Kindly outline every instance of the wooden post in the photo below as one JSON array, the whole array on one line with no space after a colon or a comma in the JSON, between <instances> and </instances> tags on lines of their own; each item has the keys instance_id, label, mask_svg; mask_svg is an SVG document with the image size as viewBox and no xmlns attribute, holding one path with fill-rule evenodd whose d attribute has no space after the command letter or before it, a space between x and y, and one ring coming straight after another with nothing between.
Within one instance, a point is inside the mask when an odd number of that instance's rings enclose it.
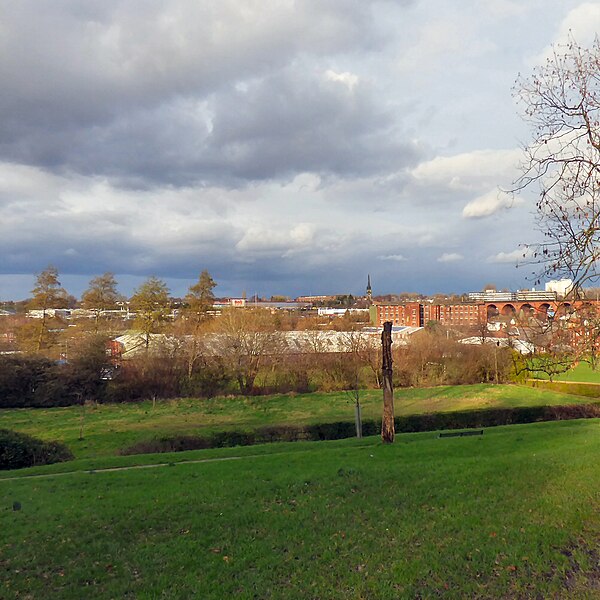
<instances>
[{"instance_id":1,"label":"wooden post","mask_svg":"<svg viewBox=\"0 0 600 600\"><path fill-rule=\"evenodd\" d=\"M392 337L391 333L392 327L392 322L388 321L383 324L382 341L382 369L383 391L383 412L381 436L384 443L393 443L395 437L394 414L393 387L393 378L392 353L391 349L392 341Z\"/></svg>"}]
</instances>

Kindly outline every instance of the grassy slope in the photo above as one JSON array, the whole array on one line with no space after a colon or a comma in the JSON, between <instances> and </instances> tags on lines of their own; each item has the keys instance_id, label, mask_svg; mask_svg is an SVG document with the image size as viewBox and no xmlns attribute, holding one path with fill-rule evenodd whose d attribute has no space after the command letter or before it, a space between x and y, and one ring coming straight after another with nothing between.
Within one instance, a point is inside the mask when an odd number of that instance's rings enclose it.
<instances>
[{"instance_id":1,"label":"grassy slope","mask_svg":"<svg viewBox=\"0 0 600 600\"><path fill-rule=\"evenodd\" d=\"M586 420L493 428L480 438L436 439L432 433L400 436L394 446L382 446L375 440L305 443L228 450L228 455L265 454L238 460L106 473L82 473L53 478L0 481L0 569L6 597L61 598L282 598L478 598L539 597L592 598L599 572L591 578L600 547L600 477L600 420ZM188 457L214 456L214 452L188 453ZM10 510L14 500L22 502L22 511Z\"/></svg>"},{"instance_id":2,"label":"grassy slope","mask_svg":"<svg viewBox=\"0 0 600 600\"><path fill-rule=\"evenodd\" d=\"M580 363L565 373L556 374L553 378L556 381L560 381L579 382L600 384L600 370L593 370L588 363ZM548 375L541 372L535 372L531 376L542 379L549 379Z\"/></svg>"},{"instance_id":3,"label":"grassy slope","mask_svg":"<svg viewBox=\"0 0 600 600\"><path fill-rule=\"evenodd\" d=\"M240 398L223 398L211 400L188 399L158 402L154 409L149 401L137 404L103 405L86 409L84 435L84 441L78 441L82 409L78 407L39 409L0 410L0 428L13 429L47 439L65 441L78 458L89 458L113 454L136 441L160 435L221 430L227 428L255 428L268 424L301 424L353 419L353 406L349 396L343 392L327 394L278 395L266 397ZM471 386L444 386L433 388L407 389L396 390L396 415L481 408L546 405L590 402L594 400L521 386L497 386L480 384ZM370 390L362 393L363 419L379 418L381 414L381 391Z\"/></svg>"}]
</instances>

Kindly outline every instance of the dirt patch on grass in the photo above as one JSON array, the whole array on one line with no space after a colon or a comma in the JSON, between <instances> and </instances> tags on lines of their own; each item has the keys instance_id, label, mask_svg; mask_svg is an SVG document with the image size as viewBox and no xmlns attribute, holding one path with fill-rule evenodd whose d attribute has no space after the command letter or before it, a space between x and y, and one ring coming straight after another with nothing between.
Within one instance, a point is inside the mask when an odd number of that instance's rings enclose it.
<instances>
[{"instance_id":1,"label":"dirt patch on grass","mask_svg":"<svg viewBox=\"0 0 600 600\"><path fill-rule=\"evenodd\" d=\"M569 565L564 582L564 592L558 597L563 598L600 598L600 534L595 534L592 540L579 539L561 552L567 558Z\"/></svg>"}]
</instances>

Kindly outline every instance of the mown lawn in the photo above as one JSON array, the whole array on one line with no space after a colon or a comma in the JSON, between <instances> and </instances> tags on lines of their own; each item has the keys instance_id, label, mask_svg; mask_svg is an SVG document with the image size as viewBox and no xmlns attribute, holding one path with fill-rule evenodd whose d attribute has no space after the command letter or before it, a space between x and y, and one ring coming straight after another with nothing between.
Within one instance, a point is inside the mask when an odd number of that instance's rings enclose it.
<instances>
[{"instance_id":1,"label":"mown lawn","mask_svg":"<svg viewBox=\"0 0 600 600\"><path fill-rule=\"evenodd\" d=\"M600 370L593 370L589 363L581 362L565 373L560 373L553 376L554 381L560 381L579 382L600 384ZM541 379L550 379L547 374L540 372L535 372L531 376Z\"/></svg>"},{"instance_id":2,"label":"mown lawn","mask_svg":"<svg viewBox=\"0 0 600 600\"><path fill-rule=\"evenodd\" d=\"M226 429L254 429L265 425L322 423L342 420L352 421L354 417L353 404L348 393L339 392L326 394L321 393L243 398L245 397L219 398L210 400L184 399L157 402L155 408L150 401L134 404L100 405L85 408L75 407L44 409L0 409L0 428L12 429L45 439L64 441L77 457L88 458L116 454L119 449L155 436L189 433L203 434ZM550 405L594 402L594 398L586 398L522 386L481 384L469 386L442 386L433 388L401 389L395 391L396 415L402 415L484 408ZM360 393L364 419L380 418L382 409L382 391L371 390ZM78 439L83 418L83 440Z\"/></svg>"},{"instance_id":3,"label":"mown lawn","mask_svg":"<svg viewBox=\"0 0 600 600\"><path fill-rule=\"evenodd\" d=\"M239 449L185 453L190 459L215 456L217 452L239 459L113 472L82 472L44 478L34 478L0 479L0 571L3 598L142 598L261 599L538 598L598 598L600 543L600 420L585 420L491 428L481 437L437 439L434 433L403 434L393 446L383 446L374 438L333 442L282 444ZM14 501L21 502L21 511L12 511ZM84 461L74 461L69 467L76 468Z\"/></svg>"}]
</instances>

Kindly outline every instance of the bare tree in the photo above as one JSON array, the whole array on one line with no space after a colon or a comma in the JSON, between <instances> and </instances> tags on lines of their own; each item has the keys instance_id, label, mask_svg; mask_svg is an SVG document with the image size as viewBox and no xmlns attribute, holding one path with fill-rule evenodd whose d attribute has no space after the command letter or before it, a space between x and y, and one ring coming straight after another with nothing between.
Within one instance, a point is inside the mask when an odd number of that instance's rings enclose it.
<instances>
[{"instance_id":1,"label":"bare tree","mask_svg":"<svg viewBox=\"0 0 600 600\"><path fill-rule=\"evenodd\" d=\"M538 225L544 236L542 243L528 247L525 253L528 260L539 265L538 277L563 276L574 280L573 295L577 295L584 283L594 280L600 275L598 260L600 256L600 43L597 38L590 48L583 48L571 38L565 45L556 46L544 65L537 67L529 77L517 79L514 94L523 109L523 118L532 126L533 140L525 150L523 171L513 191L518 192L526 188L536 187L539 195L537 203Z\"/></svg>"},{"instance_id":2,"label":"bare tree","mask_svg":"<svg viewBox=\"0 0 600 600\"><path fill-rule=\"evenodd\" d=\"M200 275L197 283L191 286L185 298L185 306L183 314L184 331L190 335L187 345L188 367L187 371L188 379L191 379L196 362L200 361L204 352L203 340L207 323L212 317L212 312L215 299L213 290L217 285L206 269Z\"/></svg>"},{"instance_id":3,"label":"bare tree","mask_svg":"<svg viewBox=\"0 0 600 600\"><path fill-rule=\"evenodd\" d=\"M219 352L239 386L240 392L247 395L253 392L257 376L267 357L271 355L277 356L281 351L281 333L274 330L271 313L262 309L252 309L232 308L223 312L216 324L216 330L219 335Z\"/></svg>"},{"instance_id":4,"label":"bare tree","mask_svg":"<svg viewBox=\"0 0 600 600\"><path fill-rule=\"evenodd\" d=\"M372 338L357 330L351 330L343 334L342 345L342 352L338 354L345 391L353 401L355 409L355 418L356 434L358 438L362 438L362 413L360 401L361 394L364 384L362 375L364 370L368 363L366 358L370 358L373 354L378 355L374 351Z\"/></svg>"},{"instance_id":5,"label":"bare tree","mask_svg":"<svg viewBox=\"0 0 600 600\"><path fill-rule=\"evenodd\" d=\"M570 370L577 359L577 354L574 342L574 320L576 313L564 310L555 315L533 317L526 315L524 319L516 318L517 327L520 334L520 339L529 343L533 349L532 354L524 357L517 356L518 352L513 353L513 368L515 375L519 376L523 375L536 377L543 372L552 382L555 376Z\"/></svg>"},{"instance_id":6,"label":"bare tree","mask_svg":"<svg viewBox=\"0 0 600 600\"><path fill-rule=\"evenodd\" d=\"M97 334L99 328L100 318L106 310L113 309L116 307L118 301L123 300L123 296L120 295L117 290L117 283L113 273L107 272L102 275L94 278L89 282L89 288L82 294L82 306L92 311L94 315L95 325L94 329Z\"/></svg>"},{"instance_id":7,"label":"bare tree","mask_svg":"<svg viewBox=\"0 0 600 600\"><path fill-rule=\"evenodd\" d=\"M593 370L599 369L600 361L600 315L596 306L590 303L583 303L578 309L573 320L573 336L576 355L579 360L583 360L588 362Z\"/></svg>"},{"instance_id":8,"label":"bare tree","mask_svg":"<svg viewBox=\"0 0 600 600\"><path fill-rule=\"evenodd\" d=\"M371 372L376 388L382 388L382 373L380 367L382 363L382 349L380 344L376 343L376 338L372 338L368 336L361 336L359 344L357 346L356 351L362 363L368 366Z\"/></svg>"},{"instance_id":9,"label":"bare tree","mask_svg":"<svg viewBox=\"0 0 600 600\"><path fill-rule=\"evenodd\" d=\"M412 385L420 386L431 385L440 385L446 382L446 366L447 358L455 353L456 342L447 338L446 333L441 327L428 327L410 337L405 357L404 366L409 371Z\"/></svg>"}]
</instances>

